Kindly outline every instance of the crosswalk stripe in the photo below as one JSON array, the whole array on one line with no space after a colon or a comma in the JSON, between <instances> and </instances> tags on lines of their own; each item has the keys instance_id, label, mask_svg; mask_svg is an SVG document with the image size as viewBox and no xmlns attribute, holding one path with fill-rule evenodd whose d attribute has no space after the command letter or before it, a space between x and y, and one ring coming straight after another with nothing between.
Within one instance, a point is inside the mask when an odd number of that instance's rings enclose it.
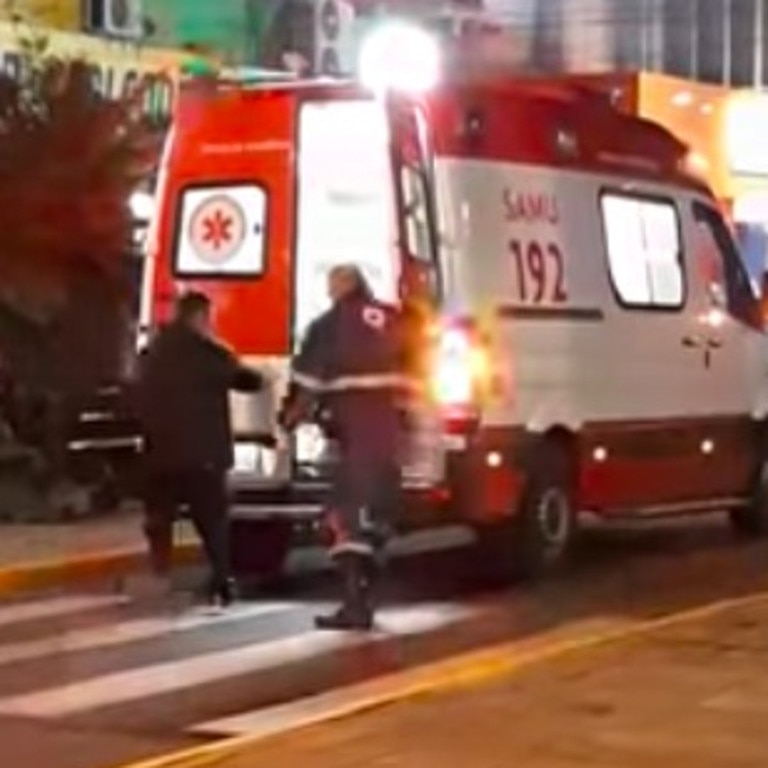
<instances>
[{"instance_id":1,"label":"crosswalk stripe","mask_svg":"<svg viewBox=\"0 0 768 768\"><path fill-rule=\"evenodd\" d=\"M62 633L58 636L0 646L0 666L77 652L101 650L120 645L152 639L175 633L190 631L203 627L212 627L290 611L299 607L299 603L267 603L253 606L238 606L216 616L203 613L194 613L172 617L158 617L137 619Z\"/></svg>"},{"instance_id":2,"label":"crosswalk stripe","mask_svg":"<svg viewBox=\"0 0 768 768\"><path fill-rule=\"evenodd\" d=\"M5 626L44 619L55 618L71 614L119 606L128 603L128 598L123 595L83 595L79 596L64 596L32 602L11 604L0 607L0 627Z\"/></svg>"},{"instance_id":3,"label":"crosswalk stripe","mask_svg":"<svg viewBox=\"0 0 768 768\"><path fill-rule=\"evenodd\" d=\"M212 652L181 660L161 663L109 674L52 688L0 699L0 713L7 715L47 718L68 716L172 693L224 679L301 661L329 652L361 646L369 642L368 636L339 633L322 633L310 631L293 636L223 651ZM432 604L382 612L380 623L386 634L413 635L428 632L467 617L470 613L470 608L451 604Z\"/></svg>"}]
</instances>

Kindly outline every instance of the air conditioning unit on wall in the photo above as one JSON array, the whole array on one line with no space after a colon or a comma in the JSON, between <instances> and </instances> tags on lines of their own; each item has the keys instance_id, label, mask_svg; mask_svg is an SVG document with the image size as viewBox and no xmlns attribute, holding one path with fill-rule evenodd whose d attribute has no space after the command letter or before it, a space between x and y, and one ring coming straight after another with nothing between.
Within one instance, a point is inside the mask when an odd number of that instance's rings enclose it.
<instances>
[{"instance_id":1,"label":"air conditioning unit on wall","mask_svg":"<svg viewBox=\"0 0 768 768\"><path fill-rule=\"evenodd\" d=\"M144 15L143 0L85 0L86 6L85 20L87 29L92 32L110 37L131 40L140 39L144 34Z\"/></svg>"},{"instance_id":2,"label":"air conditioning unit on wall","mask_svg":"<svg viewBox=\"0 0 768 768\"><path fill-rule=\"evenodd\" d=\"M315 70L316 74L334 77L350 74L354 68L354 26L355 14L353 5L347 0L314 0L315 32Z\"/></svg>"}]
</instances>

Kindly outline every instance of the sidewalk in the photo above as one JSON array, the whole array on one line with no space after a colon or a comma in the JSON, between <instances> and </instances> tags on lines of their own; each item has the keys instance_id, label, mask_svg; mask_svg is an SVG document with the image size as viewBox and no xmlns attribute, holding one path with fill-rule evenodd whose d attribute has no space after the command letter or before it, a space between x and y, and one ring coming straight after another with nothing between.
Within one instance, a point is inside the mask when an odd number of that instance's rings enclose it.
<instances>
[{"instance_id":1,"label":"sidewalk","mask_svg":"<svg viewBox=\"0 0 768 768\"><path fill-rule=\"evenodd\" d=\"M139 549L143 546L140 515L136 513L114 513L103 517L80 520L65 524L4 524L0 525L0 569L36 562L78 558L107 551Z\"/></svg>"},{"instance_id":2,"label":"sidewalk","mask_svg":"<svg viewBox=\"0 0 768 768\"><path fill-rule=\"evenodd\" d=\"M238 747L216 758L174 762L178 768L215 764L219 768L251 768L258 765L281 765L287 768L350 768L367 765L397 768L496 768L505 764L525 768L654 768L663 764L679 768L763 768L768 765L768 607L767 599L748 606L732 606L707 617L668 625L618 641L537 663L490 683L405 700L389 706Z\"/></svg>"},{"instance_id":3,"label":"sidewalk","mask_svg":"<svg viewBox=\"0 0 768 768\"><path fill-rule=\"evenodd\" d=\"M134 570L144 563L146 547L143 537L141 515L136 512L116 512L103 517L80 520L65 524L0 524L0 598L30 589L61 586L100 577L121 574ZM195 538L187 525L180 526L177 543L184 551Z\"/></svg>"}]
</instances>

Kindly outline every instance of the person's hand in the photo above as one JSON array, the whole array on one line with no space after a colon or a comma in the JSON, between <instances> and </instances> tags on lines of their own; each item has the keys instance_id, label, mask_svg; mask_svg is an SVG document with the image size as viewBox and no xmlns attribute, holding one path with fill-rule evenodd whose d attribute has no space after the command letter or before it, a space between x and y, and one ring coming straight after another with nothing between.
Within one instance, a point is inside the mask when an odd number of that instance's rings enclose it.
<instances>
[{"instance_id":1,"label":"person's hand","mask_svg":"<svg viewBox=\"0 0 768 768\"><path fill-rule=\"evenodd\" d=\"M275 433L275 449L278 451L286 451L290 446L290 434L286 432L281 429L277 429Z\"/></svg>"},{"instance_id":2,"label":"person's hand","mask_svg":"<svg viewBox=\"0 0 768 768\"><path fill-rule=\"evenodd\" d=\"M291 399L286 397L283 400L277 414L277 423L280 429L284 433L289 433L297 426L298 420L298 413Z\"/></svg>"}]
</instances>

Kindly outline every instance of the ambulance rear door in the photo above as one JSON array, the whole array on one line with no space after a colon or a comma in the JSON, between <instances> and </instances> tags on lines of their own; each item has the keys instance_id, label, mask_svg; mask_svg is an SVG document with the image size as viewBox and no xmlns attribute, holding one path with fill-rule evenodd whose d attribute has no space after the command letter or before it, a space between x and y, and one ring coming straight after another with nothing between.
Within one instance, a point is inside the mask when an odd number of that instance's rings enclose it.
<instances>
[{"instance_id":1,"label":"ambulance rear door","mask_svg":"<svg viewBox=\"0 0 768 768\"><path fill-rule=\"evenodd\" d=\"M214 300L216 333L242 360L268 373L271 384L257 395L233 395L233 428L236 436L234 477L255 485L283 485L291 478L289 447L273 448L276 414L285 386L291 343L291 288L295 193L294 174L296 93L286 88L265 89L227 88L209 83L190 86L181 96L161 178L155 252L149 254L152 273L152 326L168 320L176 294L189 289L202 290Z\"/></svg>"},{"instance_id":2,"label":"ambulance rear door","mask_svg":"<svg viewBox=\"0 0 768 768\"><path fill-rule=\"evenodd\" d=\"M432 141L426 109L421 103L406 96L391 93L386 100L390 135L390 160L395 188L397 240L401 268L400 293L405 310L415 317L421 317L428 322L438 309L442 298L437 207L435 188ZM412 485L432 487L442 484L445 477L446 447L442 421L429 398L413 401L413 426L404 474L407 482ZM421 375L430 376L427 368Z\"/></svg>"}]
</instances>

